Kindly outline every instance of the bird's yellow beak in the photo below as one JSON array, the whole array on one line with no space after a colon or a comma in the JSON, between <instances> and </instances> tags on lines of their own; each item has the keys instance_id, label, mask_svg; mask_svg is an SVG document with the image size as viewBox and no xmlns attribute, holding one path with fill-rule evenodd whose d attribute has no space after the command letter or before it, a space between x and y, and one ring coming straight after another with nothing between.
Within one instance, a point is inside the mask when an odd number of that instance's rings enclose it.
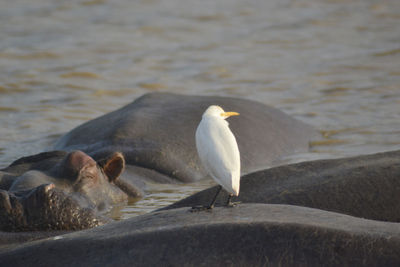
<instances>
[{"instance_id":1,"label":"bird's yellow beak","mask_svg":"<svg viewBox=\"0 0 400 267\"><path fill-rule=\"evenodd\" d=\"M241 114L237 112L224 112L220 114L222 115L220 116L227 118L231 116L237 116Z\"/></svg>"}]
</instances>

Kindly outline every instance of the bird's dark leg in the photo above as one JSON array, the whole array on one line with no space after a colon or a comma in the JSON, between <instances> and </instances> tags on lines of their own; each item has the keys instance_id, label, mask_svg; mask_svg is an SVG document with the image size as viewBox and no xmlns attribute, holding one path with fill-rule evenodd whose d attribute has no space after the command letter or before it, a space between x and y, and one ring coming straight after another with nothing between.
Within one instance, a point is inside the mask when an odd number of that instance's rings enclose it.
<instances>
[{"instance_id":1,"label":"bird's dark leg","mask_svg":"<svg viewBox=\"0 0 400 267\"><path fill-rule=\"evenodd\" d=\"M214 205L218 195L220 192L222 188L222 187L223 186L219 185L216 193L214 197L213 198L212 202L207 206L196 206L192 207L191 211L193 212L193 211L210 210L214 208Z\"/></svg>"},{"instance_id":2,"label":"bird's dark leg","mask_svg":"<svg viewBox=\"0 0 400 267\"><path fill-rule=\"evenodd\" d=\"M231 197L232 199L233 194L229 194L228 199L226 205L228 206L232 206Z\"/></svg>"},{"instance_id":3,"label":"bird's dark leg","mask_svg":"<svg viewBox=\"0 0 400 267\"><path fill-rule=\"evenodd\" d=\"M222 188L222 187L223 186L219 185L218 189L212 201L208 207L208 209L210 209L214 208L214 205L218 195L220 192Z\"/></svg>"},{"instance_id":4,"label":"bird's dark leg","mask_svg":"<svg viewBox=\"0 0 400 267\"><path fill-rule=\"evenodd\" d=\"M233 196L233 194L229 194L228 199L226 205L226 206L231 207L233 207L240 203L241 202L231 202L231 200Z\"/></svg>"}]
</instances>

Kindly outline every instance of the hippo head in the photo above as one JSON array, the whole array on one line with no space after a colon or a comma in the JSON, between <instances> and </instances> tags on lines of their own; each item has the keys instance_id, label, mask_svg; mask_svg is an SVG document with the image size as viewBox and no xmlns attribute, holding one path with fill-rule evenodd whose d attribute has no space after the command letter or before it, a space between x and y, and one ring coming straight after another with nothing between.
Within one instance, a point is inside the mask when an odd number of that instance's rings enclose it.
<instances>
[{"instance_id":1,"label":"hippo head","mask_svg":"<svg viewBox=\"0 0 400 267\"><path fill-rule=\"evenodd\" d=\"M127 202L128 196L135 197L141 192L136 187L121 176L125 168L124 156L118 152L110 153L104 156L98 156L96 161L90 156L81 151L66 152L62 151L51 151L18 159L5 169L0 170L0 230L12 231L63 230L75 230L88 228L103 224L110 221L104 214L116 203Z\"/></svg>"},{"instance_id":2,"label":"hippo head","mask_svg":"<svg viewBox=\"0 0 400 267\"><path fill-rule=\"evenodd\" d=\"M115 183L119 178L125 167L125 161L123 155L117 152L108 157L97 162L93 160L90 156L81 151L75 151L68 154L66 158L61 162L59 167L55 166L58 177L61 177L60 181L67 181L68 186L72 191L88 197L100 210L104 208L106 203L112 204L127 201L127 196Z\"/></svg>"},{"instance_id":3,"label":"hippo head","mask_svg":"<svg viewBox=\"0 0 400 267\"><path fill-rule=\"evenodd\" d=\"M9 189L9 191L20 195L22 194L17 192L26 192L34 189L44 184L54 184L55 189L60 190L74 198L83 198L87 199L100 211L104 211L111 204L127 201L128 196L116 184L125 167L125 163L123 155L117 152L97 162L91 157L82 151L74 151L69 153L56 164L48 168L31 169L16 178Z\"/></svg>"}]
</instances>

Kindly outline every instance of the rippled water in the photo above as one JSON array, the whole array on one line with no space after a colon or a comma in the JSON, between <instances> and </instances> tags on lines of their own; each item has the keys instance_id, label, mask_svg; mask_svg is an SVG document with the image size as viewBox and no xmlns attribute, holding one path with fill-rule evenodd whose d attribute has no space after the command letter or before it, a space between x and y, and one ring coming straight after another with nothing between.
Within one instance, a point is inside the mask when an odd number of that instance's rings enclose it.
<instances>
[{"instance_id":1,"label":"rippled water","mask_svg":"<svg viewBox=\"0 0 400 267\"><path fill-rule=\"evenodd\" d=\"M313 140L311 153L294 156L287 161L294 161L370 153L400 149L400 1L396 0L268 0L241 1L237 0L169 1L90 0L86 1L16 0L2 0L0 4L0 168L8 165L12 160L49 149L59 136L78 125L130 102L145 92L166 91L189 94L225 95L254 99L281 109L287 113L318 128L324 136L320 140ZM149 195L143 200L122 209L122 218L145 212L172 202L199 190L213 182L202 182L195 185L170 185L150 186Z\"/></svg>"}]
</instances>

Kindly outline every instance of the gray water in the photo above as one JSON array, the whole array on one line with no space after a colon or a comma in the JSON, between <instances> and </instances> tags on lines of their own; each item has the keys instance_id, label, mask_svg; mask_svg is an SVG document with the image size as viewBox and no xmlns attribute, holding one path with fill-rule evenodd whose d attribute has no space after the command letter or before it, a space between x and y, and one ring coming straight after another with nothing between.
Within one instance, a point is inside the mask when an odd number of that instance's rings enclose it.
<instances>
[{"instance_id":1,"label":"gray water","mask_svg":"<svg viewBox=\"0 0 400 267\"><path fill-rule=\"evenodd\" d=\"M57 0L0 0L0 167L6 166L17 158L50 149L59 136L80 124L129 103L146 92L165 91L188 94L225 95L256 100L275 107L317 128L322 134L321 139L313 140L310 153L289 157L287 163L322 158L330 158L400 149L400 0L256 0L252 1L224 0L185 1L181 0L160 1L98 0ZM190 185L150 185L146 199L120 208L114 217L124 218L147 212L175 201L213 184L211 180Z\"/></svg>"}]
</instances>

